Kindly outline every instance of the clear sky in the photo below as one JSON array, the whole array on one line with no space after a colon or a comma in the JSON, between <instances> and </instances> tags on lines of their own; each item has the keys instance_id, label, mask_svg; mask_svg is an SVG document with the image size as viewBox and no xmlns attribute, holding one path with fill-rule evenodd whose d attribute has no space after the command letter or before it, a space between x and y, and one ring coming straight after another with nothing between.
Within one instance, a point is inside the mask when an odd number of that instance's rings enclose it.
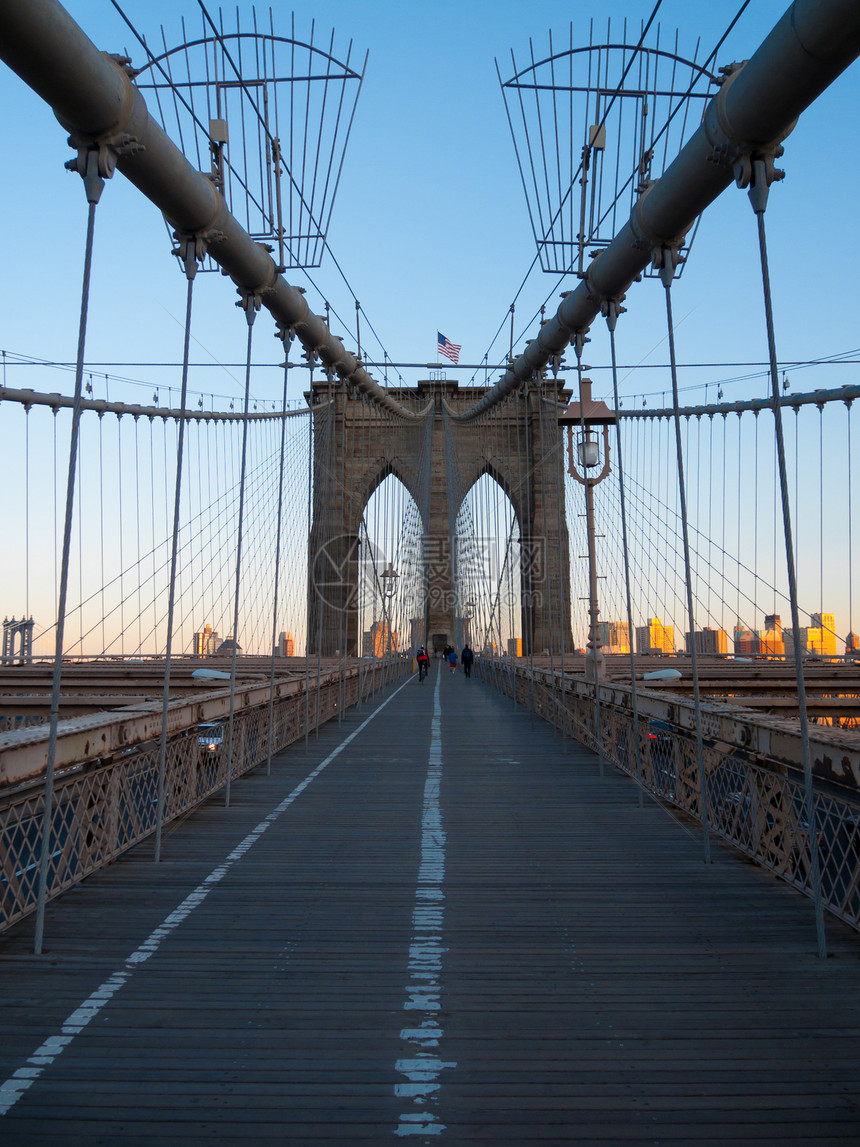
<instances>
[{"instance_id":1,"label":"clear sky","mask_svg":"<svg viewBox=\"0 0 860 1147\"><path fill-rule=\"evenodd\" d=\"M603 29L610 11L616 36L625 17L635 29L652 13L651 0L604 5L549 0L421 4L353 0L315 0L314 4L274 5L276 31L286 32L294 9L298 34L336 30L335 52L352 38L357 53L371 52L329 233L330 245L392 360L432 362L437 328L462 346L463 361L481 361L534 257L534 244L494 64L509 70L511 48L524 61L531 36L537 53L545 54L548 30L563 39L572 18L576 35L587 35L590 17ZM858 348L856 256L860 218L856 209L857 157L853 130L860 94L860 68L854 66L803 117L786 144L786 180L772 191L768 215L779 350L782 361L818 359ZM10 353L66 363L75 356L85 205L79 179L62 170L70 152L53 114L13 74L0 67L0 95L6 175L0 187L4 237L0 347ZM121 364L179 359L184 282L169 256L166 232L159 214L118 175L105 190L100 213L88 346L89 361ZM730 189L706 215L675 298L679 357L686 362L760 361L766 356L753 216L744 193ZM213 274L199 284L195 360L236 362L242 358L245 332L229 283ZM665 362L662 291L650 280L632 288L618 336L620 359L627 364ZM664 0L658 14L667 40L678 28L680 55L708 54L740 7L734 0L700 5ZM98 47L142 60L142 51L109 0L72 0L66 7ZM190 1L124 0L126 14L149 40L160 40L162 23L168 45L182 40L181 16L196 35L200 8ZM749 57L785 9L779 0L753 0L717 56L716 65ZM140 388L111 382L111 397L146 402L154 387L179 386L176 369L116 365L110 372L141 382ZM711 368L684 372L682 388L723 382L726 398L760 397L766 386L761 377L732 382L747 370ZM548 295L555 304L556 278L534 270L517 302L516 336L532 338L537 325L528 321ZM661 405L669 384L666 371L626 371L621 392L627 400ZM311 275L345 321L332 326L350 335L355 307L330 260ZM73 375L45 368L8 366L8 384L71 393ZM856 366L829 366L792 372L792 389L805 390L857 381ZM193 374L192 390L238 398L241 372L206 367ZM261 370L254 378L255 395L274 398L280 391L280 372ZM256 339L258 362L277 363L281 350L267 332ZM587 359L600 367L608 362L605 334L596 327ZM505 332L490 355L501 359L508 348ZM594 389L604 393L609 376L600 373ZM322 310L322 298L308 289L312 307ZM295 378L293 395L299 397L304 379ZM403 372L410 384L424 372Z\"/></svg>"}]
</instances>

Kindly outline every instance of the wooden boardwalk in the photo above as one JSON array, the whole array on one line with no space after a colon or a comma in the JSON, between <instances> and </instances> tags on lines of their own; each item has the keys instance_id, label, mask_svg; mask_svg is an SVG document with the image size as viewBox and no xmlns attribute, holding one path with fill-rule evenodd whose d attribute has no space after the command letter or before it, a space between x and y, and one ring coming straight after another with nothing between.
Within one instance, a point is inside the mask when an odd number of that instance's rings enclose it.
<instances>
[{"instance_id":1,"label":"wooden boardwalk","mask_svg":"<svg viewBox=\"0 0 860 1147\"><path fill-rule=\"evenodd\" d=\"M817 960L811 903L717 845L706 868L699 834L649 799L639 808L633 783L611 771L601 779L594 759L479 683L445 673L439 687L410 680L363 729L384 695L279 757L270 778L259 772L237 783L230 810L216 799L167 835L164 862L154 867L149 842L48 907L45 955L30 955L32 922L0 937L0 1142L4 1147L323 1143L652 1144L852 1144L860 1143L860 937L829 922L830 959Z\"/></svg>"}]
</instances>

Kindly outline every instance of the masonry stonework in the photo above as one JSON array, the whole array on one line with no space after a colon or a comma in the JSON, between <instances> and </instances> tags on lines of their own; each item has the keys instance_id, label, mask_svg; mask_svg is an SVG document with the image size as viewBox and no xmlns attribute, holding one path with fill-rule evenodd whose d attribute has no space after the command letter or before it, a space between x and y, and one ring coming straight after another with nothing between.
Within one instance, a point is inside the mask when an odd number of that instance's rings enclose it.
<instances>
[{"instance_id":1,"label":"masonry stonework","mask_svg":"<svg viewBox=\"0 0 860 1147\"><path fill-rule=\"evenodd\" d=\"M350 393L337 381L316 383L306 397L314 413L314 474L313 519L309 549L309 649L330 657L340 651L351 657L361 652L357 604L359 528L365 506L378 485L391 474L401 480L418 505L423 525L427 598L426 629L428 643L440 645L462 641L462 620L456 616L455 523L463 498L483 474L491 475L510 498L521 532L523 555L520 573L523 653L571 650L568 539L565 515L562 434L556 419L570 397L556 380L535 381L479 420L463 424L455 418L486 394L484 388L460 387L455 381L436 379L388 392L402 405L428 417L415 423L390 415L361 395Z\"/></svg>"}]
</instances>

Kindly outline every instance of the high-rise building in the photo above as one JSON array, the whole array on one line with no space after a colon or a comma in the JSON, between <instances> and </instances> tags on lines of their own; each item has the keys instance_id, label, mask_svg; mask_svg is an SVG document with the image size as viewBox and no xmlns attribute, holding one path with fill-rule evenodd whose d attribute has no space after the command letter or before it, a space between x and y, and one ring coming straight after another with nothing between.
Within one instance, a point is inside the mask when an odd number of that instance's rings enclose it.
<instances>
[{"instance_id":1,"label":"high-rise building","mask_svg":"<svg viewBox=\"0 0 860 1147\"><path fill-rule=\"evenodd\" d=\"M799 634L799 642L802 654L813 654L826 657L834 657L838 655L834 615L826 613L814 613L809 616L812 623L809 627L800 627ZM791 629L784 630L786 655L794 656L794 646L793 633Z\"/></svg>"},{"instance_id":2,"label":"high-rise building","mask_svg":"<svg viewBox=\"0 0 860 1147\"><path fill-rule=\"evenodd\" d=\"M372 624L370 632L371 656L380 657L398 651L398 633L391 630L388 621L379 621Z\"/></svg>"},{"instance_id":3,"label":"high-rise building","mask_svg":"<svg viewBox=\"0 0 860 1147\"><path fill-rule=\"evenodd\" d=\"M785 645L780 615L765 615L765 627L763 631L757 631L759 642L759 655L771 658L785 658Z\"/></svg>"},{"instance_id":4,"label":"high-rise building","mask_svg":"<svg viewBox=\"0 0 860 1147\"><path fill-rule=\"evenodd\" d=\"M837 640L834 615L829 613L812 613L810 618L811 624L808 631L809 637L809 649L824 656L832 657L837 655Z\"/></svg>"},{"instance_id":5,"label":"high-rise building","mask_svg":"<svg viewBox=\"0 0 860 1147\"><path fill-rule=\"evenodd\" d=\"M507 642L507 655L510 657L522 657L522 639L517 637L510 637Z\"/></svg>"},{"instance_id":6,"label":"high-rise building","mask_svg":"<svg viewBox=\"0 0 860 1147\"><path fill-rule=\"evenodd\" d=\"M197 657L204 657L213 655L217 651L219 644L219 636L217 632L211 629L210 625L205 625L202 630L194 634L193 654Z\"/></svg>"},{"instance_id":7,"label":"high-rise building","mask_svg":"<svg viewBox=\"0 0 860 1147\"><path fill-rule=\"evenodd\" d=\"M696 632L696 652L703 654L728 654L728 636L725 630L721 629L715 630L709 627L705 627ZM688 653L691 652L691 635L688 630L685 636L685 647Z\"/></svg>"},{"instance_id":8,"label":"high-rise building","mask_svg":"<svg viewBox=\"0 0 860 1147\"><path fill-rule=\"evenodd\" d=\"M603 652L610 654L626 654L630 653L629 628L627 622L608 621L606 622L598 622L598 632Z\"/></svg>"},{"instance_id":9,"label":"high-rise building","mask_svg":"<svg viewBox=\"0 0 860 1147\"><path fill-rule=\"evenodd\" d=\"M275 650L275 655L281 657L291 657L295 656L295 643L293 634L289 631L282 631L279 635L278 641Z\"/></svg>"},{"instance_id":10,"label":"high-rise building","mask_svg":"<svg viewBox=\"0 0 860 1147\"><path fill-rule=\"evenodd\" d=\"M637 651L641 654L675 653L674 626L664 626L660 618L650 618L647 625L636 629Z\"/></svg>"},{"instance_id":11,"label":"high-rise building","mask_svg":"<svg viewBox=\"0 0 860 1147\"><path fill-rule=\"evenodd\" d=\"M747 629L738 621L733 632L733 639L734 655L745 657L757 656L760 651L760 631Z\"/></svg>"}]
</instances>

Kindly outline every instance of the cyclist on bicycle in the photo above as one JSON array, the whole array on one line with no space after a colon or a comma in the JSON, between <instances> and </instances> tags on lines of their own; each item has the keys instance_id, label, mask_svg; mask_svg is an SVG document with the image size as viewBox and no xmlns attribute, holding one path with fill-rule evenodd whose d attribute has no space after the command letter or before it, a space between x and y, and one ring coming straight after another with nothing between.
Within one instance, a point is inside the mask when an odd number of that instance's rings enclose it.
<instances>
[{"instance_id":1,"label":"cyclist on bicycle","mask_svg":"<svg viewBox=\"0 0 860 1147\"><path fill-rule=\"evenodd\" d=\"M422 645L417 649L416 656L419 672L419 682L423 682L429 670L429 666L430 660L426 650Z\"/></svg>"}]
</instances>

